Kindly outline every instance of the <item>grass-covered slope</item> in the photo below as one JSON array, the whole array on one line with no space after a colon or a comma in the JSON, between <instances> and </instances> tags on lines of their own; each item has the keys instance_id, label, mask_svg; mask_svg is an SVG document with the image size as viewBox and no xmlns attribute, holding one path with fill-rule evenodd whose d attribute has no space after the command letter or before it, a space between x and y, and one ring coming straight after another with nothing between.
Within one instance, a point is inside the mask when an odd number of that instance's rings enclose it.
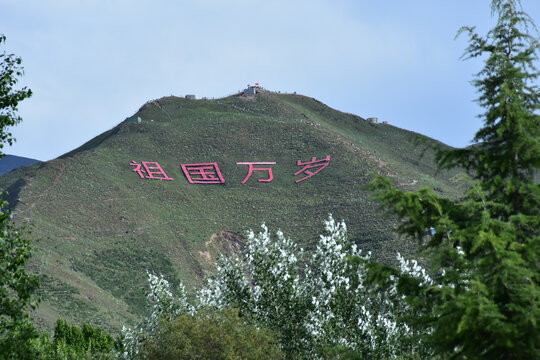
<instances>
[{"instance_id":1,"label":"grass-covered slope","mask_svg":"<svg viewBox=\"0 0 540 360\"><path fill-rule=\"evenodd\" d=\"M167 97L147 103L134 115L142 119L141 123L126 121L59 159L18 169L0 178L0 187L9 191L9 200L15 210L15 219L22 224L32 224L32 236L38 240L38 251L32 260L31 269L42 274L43 303L35 315L45 325L49 325L59 316L77 321L86 321L115 330L137 318L144 309L144 297L141 289L146 283L146 271L163 274L174 281L181 280L190 287L197 286L219 252L234 248L235 234L258 228L263 221L273 230L280 229L309 249L315 242L329 213L336 218L346 220L351 238L381 261L391 262L397 250L408 252L412 245L391 235L392 221L382 217L364 186L370 180L369 173L375 171L394 177L404 189L427 185L451 195L456 191L445 172L436 176L431 149L420 159L421 149L412 144L417 134L387 125L370 123L357 116L336 111L309 97L263 92L254 96L234 96L217 100L187 100L175 97ZM189 184L179 164L217 162L227 183L221 185ZM158 162L174 181L142 179L132 170L131 160ZM297 160L321 159L329 154L331 158L329 166L309 179L296 184ZM249 167L236 162L273 162L273 182L258 182L256 178L266 178L266 172L255 171L252 178L241 185Z\"/></svg>"}]
</instances>

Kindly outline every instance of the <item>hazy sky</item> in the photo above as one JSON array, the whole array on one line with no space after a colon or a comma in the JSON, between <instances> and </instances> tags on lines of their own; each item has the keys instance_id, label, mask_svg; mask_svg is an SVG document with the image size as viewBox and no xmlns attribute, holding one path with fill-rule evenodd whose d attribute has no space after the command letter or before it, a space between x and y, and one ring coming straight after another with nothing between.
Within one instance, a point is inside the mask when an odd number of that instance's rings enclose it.
<instances>
[{"instance_id":1,"label":"hazy sky","mask_svg":"<svg viewBox=\"0 0 540 360\"><path fill-rule=\"evenodd\" d=\"M189 1L89 0L58 0L40 1L0 0L0 33L7 35L7 51L22 57L26 75L19 83L33 89L34 96L21 103L19 112L24 121L12 130L18 142L12 147L3 149L7 153L45 160L52 159L77 147L132 115L147 101L169 95L195 94L199 97L223 97L243 88L249 83L258 82L268 90L294 92L313 97L336 109L366 117L375 116L396 126L424 134L453 146L461 147L469 144L482 121L475 116L482 111L474 102L477 94L469 82L482 66L482 62L459 60L467 44L466 35L454 40L457 30L464 25L476 26L482 35L494 25L489 0L196 0ZM524 9L540 27L540 0L522 0Z\"/></svg>"}]
</instances>

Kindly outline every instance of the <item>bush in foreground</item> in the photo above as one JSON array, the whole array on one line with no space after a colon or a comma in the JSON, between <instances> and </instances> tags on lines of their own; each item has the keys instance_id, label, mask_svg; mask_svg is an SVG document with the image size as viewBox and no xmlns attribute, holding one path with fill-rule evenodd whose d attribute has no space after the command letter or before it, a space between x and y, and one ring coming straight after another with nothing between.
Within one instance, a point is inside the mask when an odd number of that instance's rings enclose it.
<instances>
[{"instance_id":1,"label":"bush in foreground","mask_svg":"<svg viewBox=\"0 0 540 360\"><path fill-rule=\"evenodd\" d=\"M273 334L266 330L257 328L253 325L245 324L243 319L238 316L238 312L234 310L225 310L221 311L200 311L193 315L185 313L170 321L163 321L156 334L142 343L141 350L142 358L153 360L211 359L224 360L243 359L247 360L282 359L283 355L277 342L274 338Z\"/></svg>"}]
</instances>

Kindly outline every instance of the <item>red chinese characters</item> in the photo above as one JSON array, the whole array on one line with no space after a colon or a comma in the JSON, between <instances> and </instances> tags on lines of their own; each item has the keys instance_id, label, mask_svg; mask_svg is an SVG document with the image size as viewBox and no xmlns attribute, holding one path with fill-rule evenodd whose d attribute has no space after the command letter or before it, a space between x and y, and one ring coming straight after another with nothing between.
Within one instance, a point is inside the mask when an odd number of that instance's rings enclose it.
<instances>
[{"instance_id":1,"label":"red chinese characters","mask_svg":"<svg viewBox=\"0 0 540 360\"><path fill-rule=\"evenodd\" d=\"M249 165L249 169L247 175L241 183L244 184L251 176L254 170L255 171L268 171L268 175L269 175L268 179L258 179L259 182L271 182L273 179L272 167L260 168L256 168L253 166L258 165L272 165L277 163L275 162L238 162L235 164L240 165Z\"/></svg>"},{"instance_id":2,"label":"red chinese characters","mask_svg":"<svg viewBox=\"0 0 540 360\"><path fill-rule=\"evenodd\" d=\"M223 184L225 182L218 166L217 163L199 163L195 164L181 164L181 167L186 177L190 183L219 184Z\"/></svg>"},{"instance_id":3,"label":"red chinese characters","mask_svg":"<svg viewBox=\"0 0 540 360\"><path fill-rule=\"evenodd\" d=\"M295 181L298 183L307 179L311 177L324 169L329 164L330 158L330 154L323 159L317 161L315 156L312 160L304 163L297 159L297 166L302 166L304 167L293 175L296 176L304 172L307 176ZM318 169L314 171L310 171L314 168Z\"/></svg>"},{"instance_id":4,"label":"red chinese characters","mask_svg":"<svg viewBox=\"0 0 540 360\"><path fill-rule=\"evenodd\" d=\"M167 175L160 165L156 162L143 162L140 164L132 160L130 165L136 167L131 170L135 172L142 178L153 179L168 180L172 180L174 179L167 176Z\"/></svg>"},{"instance_id":5,"label":"red chinese characters","mask_svg":"<svg viewBox=\"0 0 540 360\"><path fill-rule=\"evenodd\" d=\"M180 166L189 183L196 184L226 184L217 162L212 163L204 163L182 164ZM132 160L130 165L135 167L131 170L138 174L140 178L166 180L174 180L168 176L158 162L144 162L138 163ZM330 163L330 155L325 156L327 157L318 160L314 156L311 161L303 162L297 159L297 165L303 167L293 175L295 176L302 174L306 176L296 180L296 184L313 176L323 170ZM274 178L272 167L263 165L275 165L277 162L237 162L236 165L248 165L248 173L240 184L245 184L251 177L254 171L263 171L267 172L267 177L257 179L258 182L271 182Z\"/></svg>"}]
</instances>

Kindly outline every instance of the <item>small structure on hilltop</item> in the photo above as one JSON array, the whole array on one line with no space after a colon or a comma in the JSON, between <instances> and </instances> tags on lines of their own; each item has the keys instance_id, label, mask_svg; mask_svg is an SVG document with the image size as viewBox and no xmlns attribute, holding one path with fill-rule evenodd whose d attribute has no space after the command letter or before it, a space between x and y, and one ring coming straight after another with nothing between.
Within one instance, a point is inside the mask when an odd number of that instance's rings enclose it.
<instances>
[{"instance_id":1,"label":"small structure on hilltop","mask_svg":"<svg viewBox=\"0 0 540 360\"><path fill-rule=\"evenodd\" d=\"M377 124L378 122L378 118L376 117L370 117L366 119L368 120L367 121L371 123Z\"/></svg>"},{"instance_id":2,"label":"small structure on hilltop","mask_svg":"<svg viewBox=\"0 0 540 360\"><path fill-rule=\"evenodd\" d=\"M382 121L382 124L388 124L388 121Z\"/></svg>"},{"instance_id":3,"label":"small structure on hilltop","mask_svg":"<svg viewBox=\"0 0 540 360\"><path fill-rule=\"evenodd\" d=\"M127 118L126 117L125 122L141 123L142 121L143 120L139 117L134 116Z\"/></svg>"},{"instance_id":4,"label":"small structure on hilltop","mask_svg":"<svg viewBox=\"0 0 540 360\"><path fill-rule=\"evenodd\" d=\"M246 89L244 91L244 95L253 95L257 93L257 89L262 89L259 83L255 83L255 85L251 86L253 85L248 84Z\"/></svg>"},{"instance_id":5,"label":"small structure on hilltop","mask_svg":"<svg viewBox=\"0 0 540 360\"><path fill-rule=\"evenodd\" d=\"M196 99L196 96L192 94L188 95L185 95L186 100L187 99L194 100Z\"/></svg>"}]
</instances>

